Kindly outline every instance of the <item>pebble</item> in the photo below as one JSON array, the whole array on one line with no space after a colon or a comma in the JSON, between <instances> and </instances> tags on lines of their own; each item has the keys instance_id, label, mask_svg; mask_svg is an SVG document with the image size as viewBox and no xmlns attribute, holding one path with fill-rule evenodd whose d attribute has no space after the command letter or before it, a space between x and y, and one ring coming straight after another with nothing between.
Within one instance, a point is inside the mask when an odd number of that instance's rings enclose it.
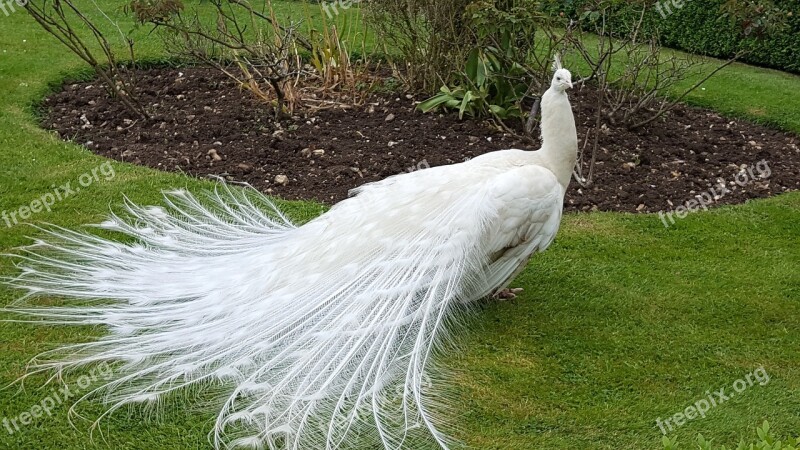
<instances>
[{"instance_id":1,"label":"pebble","mask_svg":"<svg viewBox=\"0 0 800 450\"><path fill-rule=\"evenodd\" d=\"M288 177L285 175L277 175L274 180L275 184L279 184L284 186L288 184Z\"/></svg>"},{"instance_id":2,"label":"pebble","mask_svg":"<svg viewBox=\"0 0 800 450\"><path fill-rule=\"evenodd\" d=\"M223 159L222 158L218 153L216 149L212 149L207 152L207 155L211 157L214 161L220 161Z\"/></svg>"}]
</instances>

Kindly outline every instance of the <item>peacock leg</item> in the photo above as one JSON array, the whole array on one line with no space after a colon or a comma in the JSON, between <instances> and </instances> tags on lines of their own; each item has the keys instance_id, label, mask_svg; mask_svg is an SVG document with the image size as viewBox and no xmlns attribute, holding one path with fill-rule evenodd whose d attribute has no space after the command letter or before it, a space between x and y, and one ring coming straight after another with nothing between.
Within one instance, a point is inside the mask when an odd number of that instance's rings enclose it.
<instances>
[{"instance_id":1,"label":"peacock leg","mask_svg":"<svg viewBox=\"0 0 800 450\"><path fill-rule=\"evenodd\" d=\"M492 297L499 300L510 300L516 298L519 293L523 292L524 288L509 288L508 286L526 267L532 256L532 254L524 257L514 272L501 286L505 286L496 291Z\"/></svg>"}]
</instances>

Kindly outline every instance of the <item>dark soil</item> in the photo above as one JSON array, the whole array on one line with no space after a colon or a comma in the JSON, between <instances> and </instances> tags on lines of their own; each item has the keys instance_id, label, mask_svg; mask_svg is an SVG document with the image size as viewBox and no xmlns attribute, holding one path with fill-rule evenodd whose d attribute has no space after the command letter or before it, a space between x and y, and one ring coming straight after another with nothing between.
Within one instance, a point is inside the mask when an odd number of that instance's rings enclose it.
<instances>
[{"instance_id":1,"label":"dark soil","mask_svg":"<svg viewBox=\"0 0 800 450\"><path fill-rule=\"evenodd\" d=\"M182 171L196 176L215 175L249 183L267 193L290 199L311 199L330 204L343 200L351 188L405 171L458 162L484 153L507 148L537 149L539 144L499 132L485 123L470 120L460 121L453 115L423 114L415 110L415 99L409 95L378 95L361 107L299 112L296 116L276 124L269 109L217 73L203 68L185 69L153 69L141 72L140 86L143 103L149 105L156 119L148 122L135 120L118 102L109 99L97 82L70 84L44 101L43 126L106 157L170 171ZM566 200L566 210L596 210L640 212L671 210L724 181L730 190L713 204L728 204L800 189L800 152L797 136L692 107L681 107L663 120L635 132L613 127L601 135L594 185L586 189L573 182ZM588 88L570 92L581 141L593 122L593 92Z\"/></svg>"}]
</instances>

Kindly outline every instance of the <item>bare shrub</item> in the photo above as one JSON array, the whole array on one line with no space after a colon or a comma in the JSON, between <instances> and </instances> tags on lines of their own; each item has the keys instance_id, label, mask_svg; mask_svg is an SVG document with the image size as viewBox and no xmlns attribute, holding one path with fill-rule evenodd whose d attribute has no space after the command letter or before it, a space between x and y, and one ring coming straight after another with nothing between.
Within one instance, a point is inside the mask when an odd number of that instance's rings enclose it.
<instances>
[{"instance_id":1,"label":"bare shrub","mask_svg":"<svg viewBox=\"0 0 800 450\"><path fill-rule=\"evenodd\" d=\"M26 11L42 28L61 42L94 70L111 96L117 99L132 113L142 119L149 119L149 113L139 101L136 91L135 71L127 69L121 66L110 42L101 28L70 0L46 0L36 1L32 0L25 4ZM115 28L127 50L131 63L135 65L134 41L121 30L117 23L110 19L103 11L99 11ZM88 42L85 29L89 32L94 40L94 44Z\"/></svg>"},{"instance_id":2,"label":"bare shrub","mask_svg":"<svg viewBox=\"0 0 800 450\"><path fill-rule=\"evenodd\" d=\"M216 68L261 100L268 104L273 104L276 117L292 112L300 100L294 88L293 80L301 74L302 63L297 46L311 47L298 33L299 23L294 22L287 25L280 24L269 0L263 13L244 0L209 0L216 13L212 24L203 20L197 12L187 14L178 0L133 0L131 7L140 22L147 22L166 30L163 35L168 52L174 56L185 58Z\"/></svg>"},{"instance_id":3,"label":"bare shrub","mask_svg":"<svg viewBox=\"0 0 800 450\"><path fill-rule=\"evenodd\" d=\"M464 66L467 56L473 47L474 37L465 20L464 13L471 0L370 0L365 3L367 13L366 18L371 26L376 32L386 55L394 57L395 75L410 87L428 92L432 92L443 85L451 85Z\"/></svg>"},{"instance_id":4,"label":"bare shrub","mask_svg":"<svg viewBox=\"0 0 800 450\"><path fill-rule=\"evenodd\" d=\"M616 3L608 0L595 0L589 4L578 20L573 20L567 25L564 37L570 48L574 50L588 69L588 74L580 78L579 83L592 82L598 90L594 127L587 132L575 172L575 179L584 187L592 184L600 134L609 129L609 125L637 129L662 118L677 106L688 95L721 70L741 57L742 53L737 54L710 70L703 72L705 65L702 59L694 55L666 50L662 48L657 30L645 28L645 15L651 6L645 1L636 2L638 13L620 27L618 22L613 30L609 26ZM680 84L690 75L699 75L699 80L687 88L679 88Z\"/></svg>"}]
</instances>

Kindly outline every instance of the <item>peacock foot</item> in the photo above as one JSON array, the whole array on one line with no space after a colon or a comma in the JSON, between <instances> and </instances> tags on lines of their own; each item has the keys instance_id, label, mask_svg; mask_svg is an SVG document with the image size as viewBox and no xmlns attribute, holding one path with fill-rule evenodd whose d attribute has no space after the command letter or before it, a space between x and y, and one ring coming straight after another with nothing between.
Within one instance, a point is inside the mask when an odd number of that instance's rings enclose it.
<instances>
[{"instance_id":1,"label":"peacock foot","mask_svg":"<svg viewBox=\"0 0 800 450\"><path fill-rule=\"evenodd\" d=\"M520 293L525 289L521 288L505 288L496 292L493 297L500 300L508 300L516 298L518 293Z\"/></svg>"}]
</instances>

